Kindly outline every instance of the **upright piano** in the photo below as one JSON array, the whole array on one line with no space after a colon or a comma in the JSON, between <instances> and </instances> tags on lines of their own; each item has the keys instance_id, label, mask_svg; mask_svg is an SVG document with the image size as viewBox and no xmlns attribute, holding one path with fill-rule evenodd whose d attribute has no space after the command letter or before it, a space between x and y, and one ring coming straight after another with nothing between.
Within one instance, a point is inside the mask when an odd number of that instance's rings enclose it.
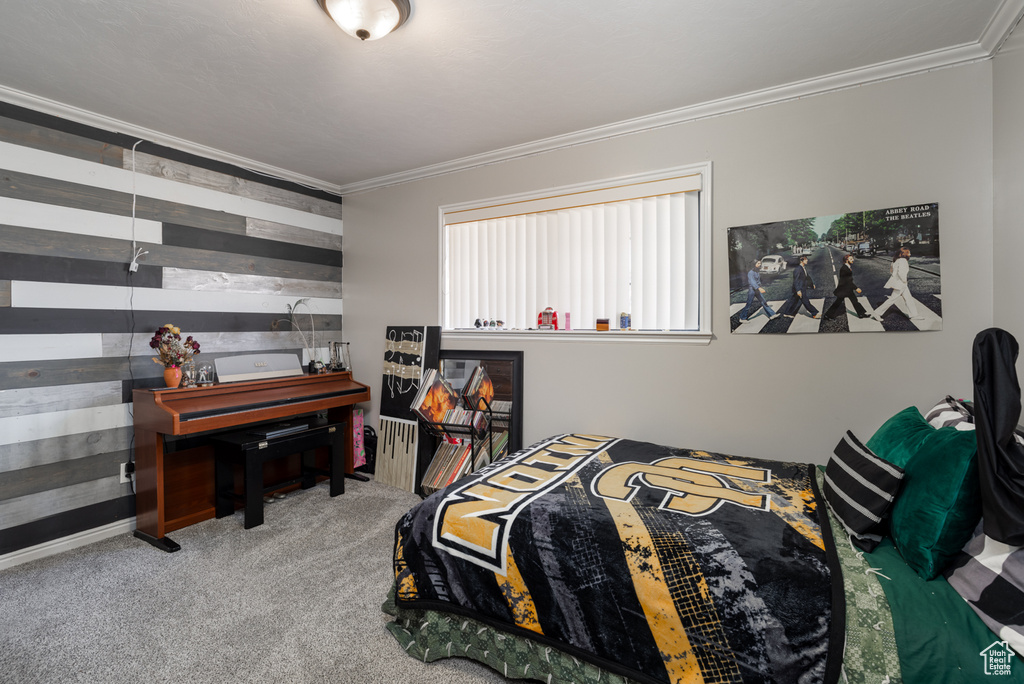
<instances>
[{"instance_id":1,"label":"upright piano","mask_svg":"<svg viewBox=\"0 0 1024 684\"><path fill-rule=\"evenodd\" d=\"M136 482L136 536L168 552L179 550L180 546L165 535L170 532L215 516L212 449L197 448L171 453L166 448L167 436L181 436L234 428L326 410L330 421L346 424L345 473L353 472L352 405L371 399L369 387L352 379L350 371L230 383L189 389L137 389L133 390Z\"/></svg>"}]
</instances>

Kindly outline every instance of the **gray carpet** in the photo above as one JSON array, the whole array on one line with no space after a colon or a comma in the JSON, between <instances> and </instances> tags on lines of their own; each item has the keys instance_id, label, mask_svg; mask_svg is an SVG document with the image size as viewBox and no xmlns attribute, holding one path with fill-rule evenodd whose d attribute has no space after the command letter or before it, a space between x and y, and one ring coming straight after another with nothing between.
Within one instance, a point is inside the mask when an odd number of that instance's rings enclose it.
<instances>
[{"instance_id":1,"label":"gray carpet","mask_svg":"<svg viewBox=\"0 0 1024 684\"><path fill-rule=\"evenodd\" d=\"M110 683L342 682L347 683L436 682L454 684L509 681L490 669L470 661L455 659L425 664L406 655L384 627L387 617L379 611L390 585L394 523L420 498L385 484L347 480L345 495L330 499L325 483L265 507L266 523L244 531L241 514L197 524L168 535L183 547L178 553L166 554L128 534L0 571L0 681L20 684L69 682Z\"/></svg>"}]
</instances>

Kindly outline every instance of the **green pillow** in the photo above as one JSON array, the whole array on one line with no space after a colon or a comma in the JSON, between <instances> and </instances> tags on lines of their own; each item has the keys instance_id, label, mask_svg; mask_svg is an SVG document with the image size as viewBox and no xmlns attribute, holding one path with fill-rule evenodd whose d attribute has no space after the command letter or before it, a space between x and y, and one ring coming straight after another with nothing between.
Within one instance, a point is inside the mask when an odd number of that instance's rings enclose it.
<instances>
[{"instance_id":1,"label":"green pillow","mask_svg":"<svg viewBox=\"0 0 1024 684\"><path fill-rule=\"evenodd\" d=\"M905 474L903 487L892 509L890 520L890 536L906 562L925 580L935 578L969 539L981 516L981 504L977 457L977 444L975 431L959 431L952 427L934 428L929 425L916 407L910 407L891 417L865 445L880 457L904 469Z\"/></svg>"}]
</instances>

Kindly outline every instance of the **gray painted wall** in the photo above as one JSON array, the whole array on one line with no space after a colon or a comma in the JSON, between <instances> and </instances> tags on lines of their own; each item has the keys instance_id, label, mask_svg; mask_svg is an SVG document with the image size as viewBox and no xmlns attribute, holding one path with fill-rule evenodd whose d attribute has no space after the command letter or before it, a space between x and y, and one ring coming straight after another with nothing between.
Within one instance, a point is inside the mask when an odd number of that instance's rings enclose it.
<instances>
[{"instance_id":1,"label":"gray painted wall","mask_svg":"<svg viewBox=\"0 0 1024 684\"><path fill-rule=\"evenodd\" d=\"M1020 343L1024 343L1024 306L1021 299L1021 273L1024 268L1024 213L1021 208L1021 201L1024 196L1024 87L1024 31L1018 30L1007 42L994 60L994 240L994 324L1012 333Z\"/></svg>"},{"instance_id":2,"label":"gray painted wall","mask_svg":"<svg viewBox=\"0 0 1024 684\"><path fill-rule=\"evenodd\" d=\"M442 341L442 347L523 349L525 353L525 443L564 431L594 432L743 455L824 463L845 428L867 439L889 416L912 404L924 409L948 394L969 398L972 392L970 354L974 334L993 323L993 64L987 61L645 132L345 197L346 329L357 377L379 391L385 325L438 323L438 206L710 160L714 163L713 326L716 337L709 346L563 341ZM939 202L943 250L943 330L935 332L824 335L736 336L729 335L726 233L731 226L917 203Z\"/></svg>"}]
</instances>

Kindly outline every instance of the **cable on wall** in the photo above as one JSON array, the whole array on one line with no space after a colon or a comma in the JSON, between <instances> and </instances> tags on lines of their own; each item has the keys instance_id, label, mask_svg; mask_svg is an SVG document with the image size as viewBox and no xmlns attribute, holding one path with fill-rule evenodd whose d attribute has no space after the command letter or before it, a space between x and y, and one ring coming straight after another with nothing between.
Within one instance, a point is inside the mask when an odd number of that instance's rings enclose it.
<instances>
[{"instance_id":1,"label":"cable on wall","mask_svg":"<svg viewBox=\"0 0 1024 684\"><path fill-rule=\"evenodd\" d=\"M127 363L131 389L135 388L135 381L132 363L133 344L136 325L134 302L134 292L133 275L139 268L138 259L149 253L136 246L136 204L137 200L135 152L138 145L144 141L138 140L132 147L132 208L131 217L132 251L133 257L128 266L126 278L126 285L129 290L129 306L128 310L130 318L129 331L129 343L127 355ZM129 440L129 462L134 469L134 429ZM134 420L134 408L133 401L129 400L129 415ZM136 492L136 478L132 475L131 480L132 491Z\"/></svg>"},{"instance_id":2,"label":"cable on wall","mask_svg":"<svg viewBox=\"0 0 1024 684\"><path fill-rule=\"evenodd\" d=\"M149 253L137 247L136 240L135 226L136 222L136 204L137 200L136 183L136 148L143 140L137 140L131 149L132 171L132 209L131 218L132 248L133 256L129 266L129 272L133 273L137 271L139 267L137 259Z\"/></svg>"}]
</instances>

